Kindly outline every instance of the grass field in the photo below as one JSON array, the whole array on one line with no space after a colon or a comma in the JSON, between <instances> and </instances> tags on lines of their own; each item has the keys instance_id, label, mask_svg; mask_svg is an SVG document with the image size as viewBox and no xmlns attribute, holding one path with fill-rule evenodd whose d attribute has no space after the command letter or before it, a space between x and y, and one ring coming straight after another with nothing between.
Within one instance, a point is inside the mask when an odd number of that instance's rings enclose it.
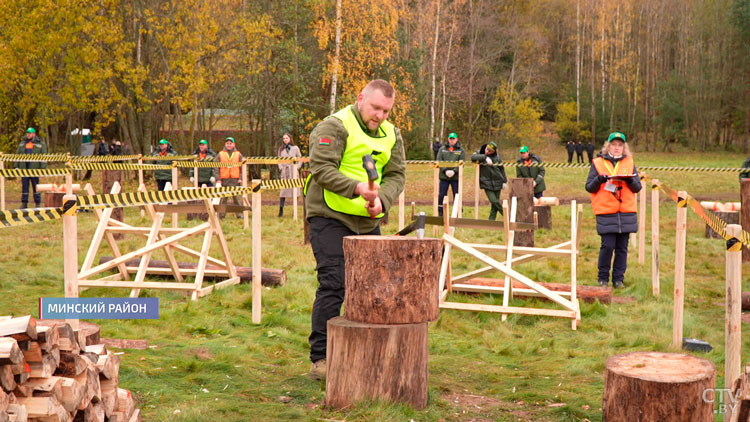
<instances>
[{"instance_id":1,"label":"grass field","mask_svg":"<svg viewBox=\"0 0 750 422\"><path fill-rule=\"evenodd\" d=\"M290 207L283 219L276 218L276 206L263 206L263 266L287 270L287 286L263 289L263 322L259 325L251 324L251 285L231 287L192 303L179 293L142 292L160 297L160 320L100 321L103 337L147 340L152 347L145 351L123 350L120 385L133 391L146 421L482 421L600 421L605 361L609 356L630 351L679 351L671 347L675 206L670 200L661 203L661 297L651 296L650 246L645 265L637 265L637 253L632 244L625 289L615 291L616 296L632 296L636 300L618 305L582 304L582 321L577 331L571 331L569 320L511 315L504 324L499 315L442 310L438 321L430 325L430 352L429 406L421 411L386 403L365 403L342 412L323 408L324 384L307 379L310 308L317 283L312 252L302 241L302 221L292 222ZM62 224L58 221L0 230L0 242L7 245L5 257L0 263L0 314L37 315L37 298L63 296ZM704 339L714 346L713 353L697 354L717 364L717 386L723 387L724 355L724 241L703 238L704 224L689 210L688 227L684 336ZM736 173L653 173L674 189L685 189L696 197L739 200ZM636 164L737 167L743 158L726 154L636 154ZM599 240L589 205L585 205L578 275L580 284L595 284ZM583 187L587 170L547 170L548 196L588 199ZM569 280L568 261L550 258L519 266L518 270L538 281L553 282ZM227 217L223 225L236 265L250 266L251 239L238 219ZM415 167L408 170L407 201L426 203L432 198L432 169ZM537 245L550 245L569 239L570 206L555 207L553 229L537 232ZM83 258L96 224L92 214L79 214L79 260ZM502 242L502 233L459 230L456 237L484 242ZM480 267L479 262L459 253L454 255L454 274ZM501 304L502 296L452 296L451 300ZM466 182L465 216L473 216L473 182ZM125 291L100 289L84 291L83 296L119 296ZM564 154L562 149L539 152L546 161L558 161ZM126 210L126 222L147 225L135 209ZM20 182L7 182L9 200L17 201ZM120 249L129 250L140 245L139 239L126 239ZM397 231L395 208L384 234ZM481 206L480 216L487 218L488 206ZM516 300L515 305L533 304L537 302ZM473 180L473 169L468 169L466 178ZM198 239L185 244L198 248ZM420 205L417 209L429 211L430 205ZM263 197L273 201L274 193ZM111 254L103 247L101 255ZM744 350L750 345L745 337Z\"/></svg>"}]
</instances>

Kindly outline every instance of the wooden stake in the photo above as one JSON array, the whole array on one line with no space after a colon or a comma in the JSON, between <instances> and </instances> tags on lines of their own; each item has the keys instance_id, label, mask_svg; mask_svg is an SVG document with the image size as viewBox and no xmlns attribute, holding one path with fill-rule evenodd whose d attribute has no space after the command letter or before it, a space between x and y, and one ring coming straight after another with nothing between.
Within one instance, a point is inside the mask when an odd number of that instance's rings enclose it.
<instances>
[{"instance_id":1,"label":"wooden stake","mask_svg":"<svg viewBox=\"0 0 750 422\"><path fill-rule=\"evenodd\" d=\"M144 178L143 169L139 167L138 174L138 183L139 187L144 185ZM142 154L139 154L138 161L138 165L143 165L143 158ZM145 218L145 210L142 206L141 209L141 218Z\"/></svg>"},{"instance_id":2,"label":"wooden stake","mask_svg":"<svg viewBox=\"0 0 750 422\"><path fill-rule=\"evenodd\" d=\"M464 163L462 160L459 165L458 175L459 173L458 182L458 192L461 198L463 198L463 181L464 167ZM463 213L463 206L462 201L458 203L458 217L461 218Z\"/></svg>"},{"instance_id":3,"label":"wooden stake","mask_svg":"<svg viewBox=\"0 0 750 422\"><path fill-rule=\"evenodd\" d=\"M674 299L673 322L673 346L676 348L682 348L683 332L683 318L685 287L685 282L684 278L685 270L686 227L687 213L686 202L682 205L679 201L677 205L676 226L675 264ZM683 199L687 197L686 191L678 191L678 197Z\"/></svg>"},{"instance_id":4,"label":"wooden stake","mask_svg":"<svg viewBox=\"0 0 750 422\"><path fill-rule=\"evenodd\" d=\"M742 179L740 183L741 191L740 223L744 230L750 232L750 179ZM743 262L750 262L750 250L747 246L743 246L742 250Z\"/></svg>"},{"instance_id":5,"label":"wooden stake","mask_svg":"<svg viewBox=\"0 0 750 422\"><path fill-rule=\"evenodd\" d=\"M438 206L439 186L440 182L439 177L440 168L438 166L437 161L434 168L433 183L433 216L439 216ZM433 236L438 238L438 227L433 225Z\"/></svg>"},{"instance_id":6,"label":"wooden stake","mask_svg":"<svg viewBox=\"0 0 750 422\"><path fill-rule=\"evenodd\" d=\"M252 193L252 265L253 269L252 284L252 322L256 324L261 324L261 293L262 289L261 278L261 210L261 190ZM253 180L253 185L262 182L259 180Z\"/></svg>"},{"instance_id":7,"label":"wooden stake","mask_svg":"<svg viewBox=\"0 0 750 422\"><path fill-rule=\"evenodd\" d=\"M577 248L578 244L578 223L577 219L578 213L578 208L576 200L571 200L571 245L570 249L571 279L571 302L577 303L577 256L578 252ZM572 329L576 330L577 326L577 322L580 318L572 320Z\"/></svg>"},{"instance_id":8,"label":"wooden stake","mask_svg":"<svg viewBox=\"0 0 750 422\"><path fill-rule=\"evenodd\" d=\"M638 255L638 263L642 266L645 262L645 256L646 222L646 190L644 186L639 194L639 203L640 209L638 214L639 220L639 225L638 232L639 230Z\"/></svg>"},{"instance_id":9,"label":"wooden stake","mask_svg":"<svg viewBox=\"0 0 750 422\"><path fill-rule=\"evenodd\" d=\"M66 183L65 190L66 193L72 193L73 191L73 176L72 172L65 176Z\"/></svg>"},{"instance_id":10,"label":"wooden stake","mask_svg":"<svg viewBox=\"0 0 750 422\"><path fill-rule=\"evenodd\" d=\"M176 161L173 161L172 166L172 190L177 190L178 188L178 169L176 166ZM174 228L178 228L178 213L173 213L172 216L172 227Z\"/></svg>"},{"instance_id":11,"label":"wooden stake","mask_svg":"<svg viewBox=\"0 0 750 422\"><path fill-rule=\"evenodd\" d=\"M298 212L297 208L298 200L298 188L292 188L293 196L293 221L298 221ZM293 170L293 179L298 179L299 175L298 168L296 162L293 162L292 166ZM247 211L245 214L247 215Z\"/></svg>"},{"instance_id":12,"label":"wooden stake","mask_svg":"<svg viewBox=\"0 0 750 422\"><path fill-rule=\"evenodd\" d=\"M194 186L195 188L199 188L199 169L198 167L194 167L194 177L193 175L194 181Z\"/></svg>"},{"instance_id":13,"label":"wooden stake","mask_svg":"<svg viewBox=\"0 0 750 422\"><path fill-rule=\"evenodd\" d=\"M74 212L72 215L66 215L62 216L63 224L64 262L64 283L65 297L78 298L78 260L77 237L77 216ZM65 321L75 330L79 329L79 319L70 319ZM63 198L63 204L67 201L77 201L76 195L70 194L66 194Z\"/></svg>"},{"instance_id":14,"label":"wooden stake","mask_svg":"<svg viewBox=\"0 0 750 422\"><path fill-rule=\"evenodd\" d=\"M248 167L246 163L243 163L242 168L241 174L242 180L242 186L246 188L248 185ZM245 230L250 228L249 211L243 211L243 222L244 220L243 226ZM243 203L246 204L248 203L249 199L247 194L243 194ZM295 209L296 212L296 206Z\"/></svg>"},{"instance_id":15,"label":"wooden stake","mask_svg":"<svg viewBox=\"0 0 750 422\"><path fill-rule=\"evenodd\" d=\"M399 203L398 230L402 230L405 226L405 194L403 190L399 195L398 199Z\"/></svg>"},{"instance_id":16,"label":"wooden stake","mask_svg":"<svg viewBox=\"0 0 750 422\"><path fill-rule=\"evenodd\" d=\"M508 268L511 268L513 255L513 250L515 231L510 229L510 224L506 224L508 235L506 238L507 245L506 256L506 264ZM503 307L508 307L510 299L512 299L512 281L509 275L506 274L504 281ZM512 196L511 201L509 221L511 223L516 222L517 204L517 198ZM507 314L503 313L501 318L502 322L507 320Z\"/></svg>"},{"instance_id":17,"label":"wooden stake","mask_svg":"<svg viewBox=\"0 0 750 422\"><path fill-rule=\"evenodd\" d=\"M654 187L652 190L652 293L655 297L660 295L660 284L659 261L659 197L658 180L654 179L652 183Z\"/></svg>"},{"instance_id":18,"label":"wooden stake","mask_svg":"<svg viewBox=\"0 0 750 422\"><path fill-rule=\"evenodd\" d=\"M475 168L476 166L475 183L475 210L474 217L475 219L479 219L479 201L480 179L480 164L476 162Z\"/></svg>"},{"instance_id":19,"label":"wooden stake","mask_svg":"<svg viewBox=\"0 0 750 422\"><path fill-rule=\"evenodd\" d=\"M0 211L5 211L6 209L5 196L5 178L4 176L0 176ZM4 161L0 161L0 171L4 170L5 166Z\"/></svg>"},{"instance_id":20,"label":"wooden stake","mask_svg":"<svg viewBox=\"0 0 750 422\"><path fill-rule=\"evenodd\" d=\"M741 283L742 263L741 250L733 251L727 249L726 254L726 320L725 327L726 331L725 338L725 388L734 390L735 381L741 374L741 304ZM733 224L726 227L727 234L737 239L741 237L741 225Z\"/></svg>"}]
</instances>

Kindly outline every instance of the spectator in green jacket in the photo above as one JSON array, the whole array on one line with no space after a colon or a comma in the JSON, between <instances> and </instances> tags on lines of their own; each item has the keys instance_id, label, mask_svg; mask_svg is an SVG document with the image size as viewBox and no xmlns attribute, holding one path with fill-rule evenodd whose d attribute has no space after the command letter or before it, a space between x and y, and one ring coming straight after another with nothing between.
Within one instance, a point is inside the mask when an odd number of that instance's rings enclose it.
<instances>
[{"instance_id":1,"label":"spectator in green jacket","mask_svg":"<svg viewBox=\"0 0 750 422\"><path fill-rule=\"evenodd\" d=\"M26 132L25 139L19 142L16 152L18 154L46 154L48 151L46 143L37 135L34 128L29 127ZM36 187L39 181L39 177L22 177L22 204L21 208L28 208L29 187L31 186L36 208L41 207L41 195L36 191ZM17 162L15 166L18 169L43 169L47 167L47 162L36 161L34 162L30 161L28 162Z\"/></svg>"},{"instance_id":2,"label":"spectator in green jacket","mask_svg":"<svg viewBox=\"0 0 750 422\"><path fill-rule=\"evenodd\" d=\"M479 172L480 172L479 178L480 188L485 190L485 192L491 205L489 220L494 221L498 212L502 215L503 213L500 198L501 190L506 187L507 179L504 166L495 166L502 161L497 151L497 146L495 142L491 142L482 146L479 151L471 156L471 160L480 164Z\"/></svg>"},{"instance_id":3,"label":"spectator in green jacket","mask_svg":"<svg viewBox=\"0 0 750 422\"><path fill-rule=\"evenodd\" d=\"M750 157L748 157L742 165L742 168L746 168L749 170L748 171L740 173L739 178L741 179L739 180L746 179L750 179Z\"/></svg>"},{"instance_id":4,"label":"spectator in green jacket","mask_svg":"<svg viewBox=\"0 0 750 422\"><path fill-rule=\"evenodd\" d=\"M459 190L458 167L444 167L440 169L439 179L440 181L439 188L438 207L439 215L443 216L443 201L448 192L449 187L451 188L454 196L458 194ZM456 133L450 133L448 137L448 143L441 148L437 155L437 161L454 161L456 162L465 160L465 152L459 141Z\"/></svg>"},{"instance_id":5,"label":"spectator in green jacket","mask_svg":"<svg viewBox=\"0 0 750 422\"><path fill-rule=\"evenodd\" d=\"M530 178L533 180L534 192L534 198L541 198L546 187L544 179L545 174L545 170L543 166L541 166L542 161L540 157L530 152L528 146L522 146L519 150L521 156L517 161L519 165L516 168L516 177L521 178Z\"/></svg>"},{"instance_id":6,"label":"spectator in green jacket","mask_svg":"<svg viewBox=\"0 0 750 422\"><path fill-rule=\"evenodd\" d=\"M196 157L197 161L206 162L215 162L217 159L217 153L211 149L206 140L200 140L198 147L193 153ZM208 187L213 187L218 173L218 168L198 168L198 186L201 187L205 185ZM194 173L190 178L190 182L194 182Z\"/></svg>"},{"instance_id":7,"label":"spectator in green jacket","mask_svg":"<svg viewBox=\"0 0 750 422\"><path fill-rule=\"evenodd\" d=\"M161 139L159 142L159 149L152 154L154 156L164 157L164 159L154 161L154 164L159 165L171 165L173 161L167 157L177 155L170 142L165 139ZM157 183L157 187L159 191L163 191L165 189L166 183L172 181L172 170L154 170L154 176Z\"/></svg>"}]
</instances>

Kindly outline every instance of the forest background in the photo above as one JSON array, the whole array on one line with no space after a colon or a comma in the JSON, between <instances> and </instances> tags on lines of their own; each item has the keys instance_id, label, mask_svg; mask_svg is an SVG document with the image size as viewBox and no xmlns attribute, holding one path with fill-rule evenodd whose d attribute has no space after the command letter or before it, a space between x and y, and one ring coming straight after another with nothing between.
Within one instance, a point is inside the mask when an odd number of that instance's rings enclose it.
<instances>
[{"instance_id":1,"label":"forest background","mask_svg":"<svg viewBox=\"0 0 750 422\"><path fill-rule=\"evenodd\" d=\"M76 128L91 127L95 137L118 138L132 145L135 153L148 153L157 140L167 136L182 154L191 152L200 139L211 139L217 147L225 135L235 136L246 155L274 155L283 132L291 132L305 153L307 137L314 125L333 110L350 103L368 80L381 77L394 83L399 95L391 118L403 131L409 159L431 158L430 143L455 131L469 150L493 139L506 147L539 140L545 130L558 133L560 140L575 139L603 141L612 129L626 132L635 150L722 150L747 152L750 145L750 0L382 0L364 3L353 0L1 0L0 5L0 135L0 151L12 152L27 126L34 126L50 144L50 151L77 153L81 140L69 134Z\"/></svg>"}]
</instances>

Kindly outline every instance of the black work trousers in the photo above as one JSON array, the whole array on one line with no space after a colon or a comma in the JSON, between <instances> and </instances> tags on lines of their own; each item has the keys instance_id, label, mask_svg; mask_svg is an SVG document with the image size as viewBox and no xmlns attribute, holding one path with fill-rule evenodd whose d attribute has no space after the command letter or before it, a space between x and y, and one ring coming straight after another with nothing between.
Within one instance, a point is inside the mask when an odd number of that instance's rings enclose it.
<instances>
[{"instance_id":1,"label":"black work trousers","mask_svg":"<svg viewBox=\"0 0 750 422\"><path fill-rule=\"evenodd\" d=\"M317 263L316 268L319 284L313 306L311 322L312 328L309 338L310 350L310 358L312 362L326 358L327 342L327 323L329 319L339 316L345 295L345 264L343 248L343 237L360 234L354 232L337 220L323 217L312 217L308 219L309 225L311 246ZM371 232L361 234L380 235L380 228L378 227Z\"/></svg>"},{"instance_id":2,"label":"black work trousers","mask_svg":"<svg viewBox=\"0 0 750 422\"><path fill-rule=\"evenodd\" d=\"M39 182L39 177L22 177L22 202L24 207L27 206L29 195L29 191L31 187L31 189L36 206L40 206L41 200L41 194L37 190L37 185Z\"/></svg>"},{"instance_id":3,"label":"black work trousers","mask_svg":"<svg viewBox=\"0 0 750 422\"><path fill-rule=\"evenodd\" d=\"M438 208L439 216L443 216L443 206L444 200L448 193L449 188L452 189L453 194L454 198L458 193L459 186L458 185L458 180L439 180L439 187Z\"/></svg>"},{"instance_id":4,"label":"black work trousers","mask_svg":"<svg viewBox=\"0 0 750 422\"><path fill-rule=\"evenodd\" d=\"M629 237L629 233L611 233L611 234L601 234L601 244L598 265L598 281L609 281L610 268L612 270L612 281L624 281L624 277L627 267L627 261ZM612 258L614 252L614 264L612 264Z\"/></svg>"}]
</instances>

